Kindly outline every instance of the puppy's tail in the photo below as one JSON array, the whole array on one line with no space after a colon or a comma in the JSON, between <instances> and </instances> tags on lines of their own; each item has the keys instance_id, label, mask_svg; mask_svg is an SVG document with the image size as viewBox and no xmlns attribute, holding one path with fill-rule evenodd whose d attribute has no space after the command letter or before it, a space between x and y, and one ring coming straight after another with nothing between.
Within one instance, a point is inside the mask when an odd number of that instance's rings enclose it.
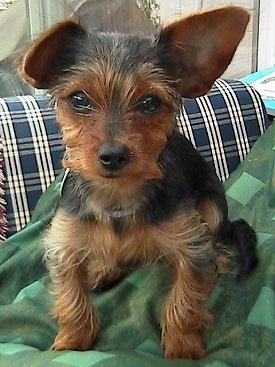
<instances>
[{"instance_id":1,"label":"puppy's tail","mask_svg":"<svg viewBox=\"0 0 275 367\"><path fill-rule=\"evenodd\" d=\"M257 241L255 232L244 219L240 219L235 221L231 222L230 230L231 234L231 238L237 246L239 263L240 263L237 279L239 279L247 275L254 269L258 262L256 250Z\"/></svg>"}]
</instances>

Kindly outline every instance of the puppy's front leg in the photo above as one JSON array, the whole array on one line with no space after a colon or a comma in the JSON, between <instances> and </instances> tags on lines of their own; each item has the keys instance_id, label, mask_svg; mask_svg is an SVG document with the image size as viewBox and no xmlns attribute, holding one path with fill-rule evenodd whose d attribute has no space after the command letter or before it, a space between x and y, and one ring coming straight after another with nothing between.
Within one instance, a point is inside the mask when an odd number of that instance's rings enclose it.
<instances>
[{"instance_id":1,"label":"puppy's front leg","mask_svg":"<svg viewBox=\"0 0 275 367\"><path fill-rule=\"evenodd\" d=\"M53 285L53 291L55 298L53 313L58 322L59 330L51 349L58 350L68 349L71 350L86 350L90 348L98 330L98 322L89 300L89 286L86 260L88 255L86 231L85 232L84 224L77 220L58 211L44 240L46 250L45 257Z\"/></svg>"},{"instance_id":2,"label":"puppy's front leg","mask_svg":"<svg viewBox=\"0 0 275 367\"><path fill-rule=\"evenodd\" d=\"M169 294L163 309L161 324L162 330L162 344L166 358L194 358L198 359L203 357L205 352L202 341L202 332L210 325L212 317L203 305L213 286L217 276L217 265L218 257L213 245L213 238L207 226L201 223L201 218L195 211L186 215L180 215L159 227L159 240L162 248L165 252L165 256L173 267L174 273L174 280Z\"/></svg>"},{"instance_id":3,"label":"puppy's front leg","mask_svg":"<svg viewBox=\"0 0 275 367\"><path fill-rule=\"evenodd\" d=\"M186 264L178 264L178 268L176 271L176 278L165 304L162 317L162 343L165 353L165 358L194 358L198 359L203 357L205 353L202 341L202 331L209 326L211 320L211 316L203 306L203 302L206 297L205 291L196 279L192 277L192 273Z\"/></svg>"}]
</instances>

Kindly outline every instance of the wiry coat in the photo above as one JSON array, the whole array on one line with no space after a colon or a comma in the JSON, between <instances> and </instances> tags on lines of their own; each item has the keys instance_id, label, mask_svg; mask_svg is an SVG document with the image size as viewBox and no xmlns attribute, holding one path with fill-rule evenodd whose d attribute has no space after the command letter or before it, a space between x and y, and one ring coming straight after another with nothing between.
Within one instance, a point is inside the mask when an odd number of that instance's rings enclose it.
<instances>
[{"instance_id":1,"label":"wiry coat","mask_svg":"<svg viewBox=\"0 0 275 367\"><path fill-rule=\"evenodd\" d=\"M23 58L21 72L25 79L37 88L49 88L57 105L57 118L66 150L62 165L69 170L64 183L58 209L44 237L45 257L50 273L56 298L53 312L58 321L59 329L52 349L89 349L98 331L98 321L89 299L89 289L113 282L132 268L157 261L167 262L173 271L171 289L164 306L161 324L162 342L166 357L200 358L205 354L200 333L211 323L211 316L203 305L219 274L223 272L230 258L230 243L235 240L240 253L240 273L248 273L256 263L255 245L256 239L254 232L244 220L230 222L223 187L213 172L192 145L176 130L175 122L181 97L197 97L207 92L216 78L226 69L245 30L249 17L246 11L236 7L228 7L187 17L164 28L156 38L96 32L87 33L74 21L66 21L54 27L33 44Z\"/></svg>"}]
</instances>

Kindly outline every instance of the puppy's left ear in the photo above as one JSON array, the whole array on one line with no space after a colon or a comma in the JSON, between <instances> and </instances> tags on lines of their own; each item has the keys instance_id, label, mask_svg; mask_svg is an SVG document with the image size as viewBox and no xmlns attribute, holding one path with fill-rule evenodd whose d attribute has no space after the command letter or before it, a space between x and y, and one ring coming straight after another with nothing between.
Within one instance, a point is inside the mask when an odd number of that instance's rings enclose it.
<instances>
[{"instance_id":1,"label":"puppy's left ear","mask_svg":"<svg viewBox=\"0 0 275 367\"><path fill-rule=\"evenodd\" d=\"M162 30L158 42L160 53L159 57L161 66L164 67L176 82L177 89L183 97L194 98L203 95L208 92L216 78L218 78L225 70L231 61L238 45L242 38L249 20L249 13L241 7L230 6L192 15L173 23Z\"/></svg>"}]
</instances>

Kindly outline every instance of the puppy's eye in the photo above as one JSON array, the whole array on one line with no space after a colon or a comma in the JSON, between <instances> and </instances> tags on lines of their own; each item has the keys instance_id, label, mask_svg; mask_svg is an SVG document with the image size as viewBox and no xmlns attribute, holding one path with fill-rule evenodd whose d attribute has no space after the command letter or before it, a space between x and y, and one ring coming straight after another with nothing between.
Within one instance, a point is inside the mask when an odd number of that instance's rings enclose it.
<instances>
[{"instance_id":1,"label":"puppy's eye","mask_svg":"<svg viewBox=\"0 0 275 367\"><path fill-rule=\"evenodd\" d=\"M87 96L85 92L81 91L76 91L78 92L75 92L69 96L69 102L72 109L76 112L82 114L90 114L91 110L93 109L92 105L93 103L89 97Z\"/></svg>"},{"instance_id":2,"label":"puppy's eye","mask_svg":"<svg viewBox=\"0 0 275 367\"><path fill-rule=\"evenodd\" d=\"M158 96L149 94L147 95L145 95L139 102L137 106L138 110L139 110L144 114L148 115L153 114L158 111L161 107L162 106L162 102L160 98Z\"/></svg>"}]
</instances>

